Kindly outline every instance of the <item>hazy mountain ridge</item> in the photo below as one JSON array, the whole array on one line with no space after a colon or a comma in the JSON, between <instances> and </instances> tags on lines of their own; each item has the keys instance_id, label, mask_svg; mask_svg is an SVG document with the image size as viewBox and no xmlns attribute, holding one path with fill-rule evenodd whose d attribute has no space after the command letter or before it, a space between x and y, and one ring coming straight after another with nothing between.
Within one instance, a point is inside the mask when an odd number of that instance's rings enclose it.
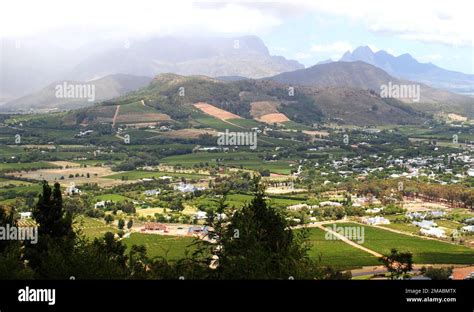
<instances>
[{"instance_id":1,"label":"hazy mountain ridge","mask_svg":"<svg viewBox=\"0 0 474 312\"><path fill-rule=\"evenodd\" d=\"M179 38L165 37L136 42L131 42L129 46L118 49L109 50L90 57L74 68L67 76L78 79L85 80L118 72L135 75L154 76L158 74L171 72L182 75L204 75L212 77L223 76L241 76L249 78L259 78L287 71L303 68L304 66L295 61L287 60L280 56L271 56L266 46L258 37L252 36L233 38Z\"/></svg>"},{"instance_id":2,"label":"hazy mountain ridge","mask_svg":"<svg viewBox=\"0 0 474 312\"><path fill-rule=\"evenodd\" d=\"M426 85L416 82L398 79L391 76L380 68L361 61L347 62L342 61L312 66L305 69L284 73L268 78L275 81L292 85L326 87L346 87L367 90L373 90L376 94L380 94L382 85L409 85L420 86L420 97L418 103L416 99L408 98L401 98L400 100L407 103L418 109L431 112L436 112L443 111L460 113L468 116L472 118L474 115L474 99L442 90L432 88Z\"/></svg>"},{"instance_id":3,"label":"hazy mountain ridge","mask_svg":"<svg viewBox=\"0 0 474 312\"><path fill-rule=\"evenodd\" d=\"M356 49L352 53L347 51L339 61L351 62L358 61L362 61L378 67L384 70L395 77L421 82L436 88L439 88L459 93L465 93L474 92L474 75L465 74L460 72L446 70L431 63L423 63L419 62L408 53L396 57L382 50L378 51L374 53L367 45Z\"/></svg>"},{"instance_id":4,"label":"hazy mountain ridge","mask_svg":"<svg viewBox=\"0 0 474 312\"><path fill-rule=\"evenodd\" d=\"M99 102L117 97L147 85L152 79L148 77L135 76L120 74L105 76L103 78L87 82L83 81L64 80L55 82L46 87L41 90L20 98L6 103L0 106L0 111L27 111L31 109L40 110L55 110L74 109L93 105L95 102ZM74 86L79 85L87 86L86 85L95 86L94 100L90 101L86 98L64 98L56 96L57 87L65 84Z\"/></svg>"}]
</instances>

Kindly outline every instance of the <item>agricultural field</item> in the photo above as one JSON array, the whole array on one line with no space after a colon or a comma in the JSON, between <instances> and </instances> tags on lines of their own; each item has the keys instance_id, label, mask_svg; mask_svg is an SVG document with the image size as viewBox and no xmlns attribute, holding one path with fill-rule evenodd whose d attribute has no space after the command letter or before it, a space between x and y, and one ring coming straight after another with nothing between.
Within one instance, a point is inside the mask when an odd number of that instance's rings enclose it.
<instances>
[{"instance_id":1,"label":"agricultural field","mask_svg":"<svg viewBox=\"0 0 474 312\"><path fill-rule=\"evenodd\" d=\"M0 163L0 172L5 171L15 171L30 170L45 169L54 168L58 168L58 166L48 162L32 162L30 163Z\"/></svg>"},{"instance_id":2,"label":"agricultural field","mask_svg":"<svg viewBox=\"0 0 474 312\"><path fill-rule=\"evenodd\" d=\"M144 171L140 171L136 170L134 171L129 171L118 173L112 175L106 176L103 178L112 179L117 179L136 180L148 178L158 178L164 176L170 176L175 178L198 179L202 179L210 176L202 174L186 173L166 172Z\"/></svg>"},{"instance_id":3,"label":"agricultural field","mask_svg":"<svg viewBox=\"0 0 474 312\"><path fill-rule=\"evenodd\" d=\"M15 177L19 177L31 179L39 181L46 180L51 182L54 181L60 182L65 187L73 183L77 185L89 183L96 183L105 186L109 186L124 183L124 182L116 180L103 178L106 176L112 175L114 172L108 167L80 167L64 168L50 164L47 164L54 168L52 169L39 169L31 171L16 171L10 174Z\"/></svg>"},{"instance_id":4,"label":"agricultural field","mask_svg":"<svg viewBox=\"0 0 474 312\"><path fill-rule=\"evenodd\" d=\"M31 183L23 181L8 179L4 178L0 178L0 187L4 187L9 185L20 186L30 185Z\"/></svg>"},{"instance_id":5,"label":"agricultural field","mask_svg":"<svg viewBox=\"0 0 474 312\"><path fill-rule=\"evenodd\" d=\"M227 120L233 124L234 124L247 129L250 129L261 126L262 124L254 120L250 119L239 118L235 118L233 119L229 119Z\"/></svg>"},{"instance_id":6,"label":"agricultural field","mask_svg":"<svg viewBox=\"0 0 474 312\"><path fill-rule=\"evenodd\" d=\"M391 248L395 248L401 251L409 251L413 253L413 259L415 263L422 264L474 264L474 249L441 241L414 236L405 235L392 232L380 228L353 223L338 223L337 226L348 227L364 226L365 236L363 246L379 253L384 254L389 253Z\"/></svg>"},{"instance_id":7,"label":"agricultural field","mask_svg":"<svg viewBox=\"0 0 474 312\"><path fill-rule=\"evenodd\" d=\"M118 232L117 228L111 225L107 225L103 220L82 216L78 216L74 221L73 226L74 230L80 230L87 238L91 239L103 237L104 234L108 232L116 233Z\"/></svg>"},{"instance_id":8,"label":"agricultural field","mask_svg":"<svg viewBox=\"0 0 474 312\"><path fill-rule=\"evenodd\" d=\"M170 165L179 165L185 167L190 167L194 165L202 163L215 164L223 164L227 166L254 170L267 169L272 173L287 174L291 172L290 162L282 160L278 161L263 161L259 155L260 154L249 152L242 152L226 153L220 152L216 153L212 152L199 152L195 153L175 156L166 157L162 159L162 163Z\"/></svg>"},{"instance_id":9,"label":"agricultural field","mask_svg":"<svg viewBox=\"0 0 474 312\"><path fill-rule=\"evenodd\" d=\"M190 245L194 242L194 238L190 237L184 237L165 235L152 234L132 233L129 238L125 238L121 241L129 248L133 245L142 245L146 247L148 256L151 258L163 257L169 260L178 260L184 258L187 250L190 254L194 248Z\"/></svg>"},{"instance_id":10,"label":"agricultural field","mask_svg":"<svg viewBox=\"0 0 474 312\"><path fill-rule=\"evenodd\" d=\"M94 196L94 201L110 201L115 202L132 201L132 199L122 195L118 194L103 194L95 197Z\"/></svg>"},{"instance_id":11,"label":"agricultural field","mask_svg":"<svg viewBox=\"0 0 474 312\"><path fill-rule=\"evenodd\" d=\"M325 234L326 232L318 228L308 228L308 238L312 247L309 252L309 256L316 261L320 261L320 265L329 265L337 267L341 269L346 269L380 264L375 256L358 249L339 240L329 240L325 239Z\"/></svg>"}]
</instances>

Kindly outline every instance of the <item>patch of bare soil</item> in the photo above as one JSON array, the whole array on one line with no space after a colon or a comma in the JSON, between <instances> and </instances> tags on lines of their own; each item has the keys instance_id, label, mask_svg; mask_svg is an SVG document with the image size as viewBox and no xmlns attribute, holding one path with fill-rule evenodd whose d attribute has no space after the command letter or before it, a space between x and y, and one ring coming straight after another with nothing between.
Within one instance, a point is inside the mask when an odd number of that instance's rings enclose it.
<instances>
[{"instance_id":1,"label":"patch of bare soil","mask_svg":"<svg viewBox=\"0 0 474 312\"><path fill-rule=\"evenodd\" d=\"M214 106L207 103L200 102L198 103L193 104L195 107L199 109L206 114L221 120L233 119L237 118L241 118L241 117L237 115L219 108Z\"/></svg>"},{"instance_id":2,"label":"patch of bare soil","mask_svg":"<svg viewBox=\"0 0 474 312\"><path fill-rule=\"evenodd\" d=\"M256 120L270 124L278 123L282 123L288 121L290 121L284 114L280 113L274 113L270 114L264 115L259 118L255 118Z\"/></svg>"}]
</instances>

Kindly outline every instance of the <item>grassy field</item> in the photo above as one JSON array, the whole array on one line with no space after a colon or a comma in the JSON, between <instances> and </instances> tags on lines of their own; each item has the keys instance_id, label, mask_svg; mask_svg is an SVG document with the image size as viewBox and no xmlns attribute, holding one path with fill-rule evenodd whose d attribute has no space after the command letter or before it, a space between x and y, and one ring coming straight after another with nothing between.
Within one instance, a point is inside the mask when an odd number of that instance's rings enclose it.
<instances>
[{"instance_id":1,"label":"grassy field","mask_svg":"<svg viewBox=\"0 0 474 312\"><path fill-rule=\"evenodd\" d=\"M156 208L142 208L136 209L136 212L138 216L152 216L152 217L157 213L163 214L164 212L164 208L154 207Z\"/></svg>"},{"instance_id":2,"label":"grassy field","mask_svg":"<svg viewBox=\"0 0 474 312\"><path fill-rule=\"evenodd\" d=\"M39 193L42 189L42 185L38 183L39 184L32 184L22 185L11 188L0 188L0 197L4 196L9 197L6 195L10 194L14 194L14 196L8 198L14 198L23 196L24 192L30 192Z\"/></svg>"},{"instance_id":3,"label":"grassy field","mask_svg":"<svg viewBox=\"0 0 474 312\"><path fill-rule=\"evenodd\" d=\"M186 173L164 172L142 171L135 170L133 171L129 171L108 176L104 177L111 179L122 179L123 176L129 180L136 180L146 178L158 178L164 176L169 176L178 178L182 177L188 179L201 179L209 176L202 174Z\"/></svg>"},{"instance_id":4,"label":"grassy field","mask_svg":"<svg viewBox=\"0 0 474 312\"><path fill-rule=\"evenodd\" d=\"M166 236L162 235L152 234L132 233L129 238L124 238L122 242L129 248L133 245L143 245L147 248L147 253L150 258L163 257L169 260L177 260L185 257L187 249L191 252L192 248L188 246L193 242L194 238L188 237Z\"/></svg>"},{"instance_id":5,"label":"grassy field","mask_svg":"<svg viewBox=\"0 0 474 312\"><path fill-rule=\"evenodd\" d=\"M215 130L224 132L225 130L234 131L241 131L246 128L240 126L236 126L228 122L226 122L216 118L208 116L203 116L195 119L199 124L200 125L204 127L215 129Z\"/></svg>"},{"instance_id":6,"label":"grassy field","mask_svg":"<svg viewBox=\"0 0 474 312\"><path fill-rule=\"evenodd\" d=\"M107 201L118 202L122 202L126 200L130 201L134 201L132 199L122 195L118 194L102 194L104 195L99 195L95 197L94 198L95 201Z\"/></svg>"},{"instance_id":7,"label":"grassy field","mask_svg":"<svg viewBox=\"0 0 474 312\"><path fill-rule=\"evenodd\" d=\"M390 232L382 229L369 226L364 226L365 230L365 241L362 245L367 248L383 254L389 253L391 248L395 248L401 251L409 251L413 253L413 259L415 263L426 264L474 264L474 249L430 239L428 239ZM363 226L363 225L351 223L339 223L338 226Z\"/></svg>"},{"instance_id":8,"label":"grassy field","mask_svg":"<svg viewBox=\"0 0 474 312\"><path fill-rule=\"evenodd\" d=\"M412 224L406 223L393 223L389 224L382 225L380 226L384 227L396 230L413 234L415 234L419 233L420 228Z\"/></svg>"},{"instance_id":9,"label":"grassy field","mask_svg":"<svg viewBox=\"0 0 474 312\"><path fill-rule=\"evenodd\" d=\"M124 115L129 114L137 114L144 113L142 114L151 113L159 113L157 110L151 107L142 105L141 102L133 102L135 103L124 104L120 105L120 109L119 113Z\"/></svg>"},{"instance_id":10,"label":"grassy field","mask_svg":"<svg viewBox=\"0 0 474 312\"><path fill-rule=\"evenodd\" d=\"M118 232L116 228L110 225L105 224L105 222L101 220L89 217L79 216L74 221L73 228L76 230L81 230L87 238L92 239L102 237L106 232L110 232L114 233Z\"/></svg>"},{"instance_id":11,"label":"grassy field","mask_svg":"<svg viewBox=\"0 0 474 312\"><path fill-rule=\"evenodd\" d=\"M379 265L377 258L370 254L349 245L339 240L326 240L324 231L318 228L309 228L309 237L312 247L309 252L309 256L315 260L320 260L321 265L328 265L344 269L360 267L362 266Z\"/></svg>"},{"instance_id":12,"label":"grassy field","mask_svg":"<svg viewBox=\"0 0 474 312\"><path fill-rule=\"evenodd\" d=\"M238 118L234 118L236 119L228 119L228 121L239 126L243 127L247 129L256 128L254 127L259 127L261 124L254 120L250 119Z\"/></svg>"},{"instance_id":13,"label":"grassy field","mask_svg":"<svg viewBox=\"0 0 474 312\"><path fill-rule=\"evenodd\" d=\"M0 163L0 172L3 171L13 171L11 170L19 171L23 170L40 169L54 168L58 168L58 166L56 166L50 163L44 162L32 162L30 163Z\"/></svg>"},{"instance_id":14,"label":"grassy field","mask_svg":"<svg viewBox=\"0 0 474 312\"><path fill-rule=\"evenodd\" d=\"M8 185L22 186L23 185L30 185L31 183L23 181L7 179L3 178L0 178L0 187L2 187Z\"/></svg>"},{"instance_id":15,"label":"grassy field","mask_svg":"<svg viewBox=\"0 0 474 312\"><path fill-rule=\"evenodd\" d=\"M269 169L272 173L288 174L292 171L288 161L277 161L273 162L263 161L260 154L252 152L238 152L228 153L222 152L216 153L212 152L201 152L196 153L173 156L163 158L162 161L164 164L175 165L180 165L184 167L190 167L196 164L203 163L216 164L219 159L219 163L227 166L254 170L263 169Z\"/></svg>"}]
</instances>

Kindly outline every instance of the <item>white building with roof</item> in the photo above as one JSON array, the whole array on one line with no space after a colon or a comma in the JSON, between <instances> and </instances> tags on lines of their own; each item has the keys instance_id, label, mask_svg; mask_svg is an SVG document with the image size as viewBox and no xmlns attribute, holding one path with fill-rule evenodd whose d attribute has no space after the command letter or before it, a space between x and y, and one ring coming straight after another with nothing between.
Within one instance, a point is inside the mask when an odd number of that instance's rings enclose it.
<instances>
[{"instance_id":1,"label":"white building with roof","mask_svg":"<svg viewBox=\"0 0 474 312\"><path fill-rule=\"evenodd\" d=\"M428 236L433 236L439 238L441 238L446 237L445 232L443 229L431 227L429 228L424 228L420 229L420 233L421 233Z\"/></svg>"},{"instance_id":2,"label":"white building with roof","mask_svg":"<svg viewBox=\"0 0 474 312\"><path fill-rule=\"evenodd\" d=\"M419 222L415 221L411 223L419 227L427 229L434 227L437 227L437 225L434 221L430 220L423 220Z\"/></svg>"},{"instance_id":3,"label":"white building with roof","mask_svg":"<svg viewBox=\"0 0 474 312\"><path fill-rule=\"evenodd\" d=\"M465 226L461 228L461 231L467 233L474 233L474 225L467 225L469 226Z\"/></svg>"},{"instance_id":4,"label":"white building with roof","mask_svg":"<svg viewBox=\"0 0 474 312\"><path fill-rule=\"evenodd\" d=\"M364 222L370 225L388 224L390 224L390 221L387 219L383 217L379 216L374 216L376 217L363 218L363 222Z\"/></svg>"}]
</instances>

